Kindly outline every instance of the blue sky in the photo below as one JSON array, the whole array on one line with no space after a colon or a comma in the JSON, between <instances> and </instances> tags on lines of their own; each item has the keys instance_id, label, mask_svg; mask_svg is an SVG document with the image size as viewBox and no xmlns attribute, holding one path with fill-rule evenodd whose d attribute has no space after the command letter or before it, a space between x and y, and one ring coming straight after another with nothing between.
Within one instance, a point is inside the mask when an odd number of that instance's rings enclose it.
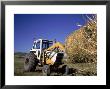
<instances>
[{"instance_id":1,"label":"blue sky","mask_svg":"<svg viewBox=\"0 0 110 89\"><path fill-rule=\"evenodd\" d=\"M76 24L78 23L82 25L86 24L85 23L86 15L84 14L15 14L14 17L14 48L15 52L29 52L30 48L31 49L33 44L33 40L34 38L39 39L39 38L44 39L54 40L55 39L60 42L63 43L65 42L65 38L72 32L78 29L79 28ZM87 16L91 16L90 14Z\"/></svg>"}]
</instances>

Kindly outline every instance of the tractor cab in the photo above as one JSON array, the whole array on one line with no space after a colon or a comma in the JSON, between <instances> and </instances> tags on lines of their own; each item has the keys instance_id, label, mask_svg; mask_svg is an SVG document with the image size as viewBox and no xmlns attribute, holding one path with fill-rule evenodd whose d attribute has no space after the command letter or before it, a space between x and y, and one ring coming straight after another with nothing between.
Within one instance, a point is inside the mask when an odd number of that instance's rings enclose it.
<instances>
[{"instance_id":1,"label":"tractor cab","mask_svg":"<svg viewBox=\"0 0 110 89\"><path fill-rule=\"evenodd\" d=\"M36 58L40 60L42 52L43 52L43 50L47 49L51 46L53 45L53 41L46 40L40 39L34 41L32 49L29 51L32 52L38 57Z\"/></svg>"}]
</instances>

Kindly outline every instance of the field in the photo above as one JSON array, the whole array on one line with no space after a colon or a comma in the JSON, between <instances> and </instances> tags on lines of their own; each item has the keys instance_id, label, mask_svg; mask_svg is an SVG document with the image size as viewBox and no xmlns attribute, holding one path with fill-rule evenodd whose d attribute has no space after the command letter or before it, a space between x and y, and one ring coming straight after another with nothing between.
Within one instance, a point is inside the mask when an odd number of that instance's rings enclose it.
<instances>
[{"instance_id":1,"label":"field","mask_svg":"<svg viewBox=\"0 0 110 89\"><path fill-rule=\"evenodd\" d=\"M86 14L87 19L86 23L79 28L80 29L74 30L70 34L69 33L65 39L65 43L63 44L62 44L59 42L48 48L52 50L57 48L60 50L65 52L67 56L64 58L68 61L64 61L64 64L67 65L68 65L68 67L62 67L62 64L58 69L53 67L54 70L55 68L58 73L55 73L55 71L51 73L51 76L62 76L62 74L64 74L65 69L67 70L66 72L70 71L68 75L69 76L96 76L97 74L97 16L95 15L93 15L89 17ZM14 74L17 76L42 76L42 68L41 71L29 72L24 72L23 67L25 53L15 53L14 64ZM35 69L35 66L34 66L36 62L33 62L36 60L31 60L30 66L31 64L33 68L30 69ZM25 64L29 62L28 57L25 63ZM32 57L36 55L33 55L29 57ZM25 66L25 68L29 69L29 68ZM48 67L44 67L47 68L48 70ZM50 67L51 69L53 68L51 67ZM57 50L53 50L55 51ZM51 61L50 59L49 61ZM61 38L61 35L60 36ZM35 47L36 49L36 46ZM68 68L69 67L69 70Z\"/></svg>"},{"instance_id":2,"label":"field","mask_svg":"<svg viewBox=\"0 0 110 89\"><path fill-rule=\"evenodd\" d=\"M74 63L65 62L65 65L66 63L69 67L69 68L74 70L75 72L70 73L68 76L96 76L97 74L97 66L96 65L98 64L94 63L76 63L72 64ZM14 75L17 76L43 76L42 73L42 71L28 72L24 72L23 68L24 66L24 56L16 54L14 58ZM59 75L53 72L52 74L51 72L51 76L59 76Z\"/></svg>"}]
</instances>

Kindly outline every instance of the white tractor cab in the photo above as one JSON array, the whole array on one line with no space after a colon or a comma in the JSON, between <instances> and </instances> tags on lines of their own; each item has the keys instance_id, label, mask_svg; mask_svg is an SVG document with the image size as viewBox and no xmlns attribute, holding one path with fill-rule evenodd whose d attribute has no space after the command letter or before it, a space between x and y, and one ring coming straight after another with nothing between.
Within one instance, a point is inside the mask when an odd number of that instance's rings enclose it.
<instances>
[{"instance_id":1,"label":"white tractor cab","mask_svg":"<svg viewBox=\"0 0 110 89\"><path fill-rule=\"evenodd\" d=\"M58 67L63 64L62 61L62 60L64 56L64 47L60 42L48 41L50 40L37 39L39 40L35 40L33 44L32 49L31 48L30 53L27 54L25 58L24 66L24 70L27 71L35 71L36 67L43 67L42 69L43 75L50 75L51 70L53 70L53 69L58 71ZM64 65L63 68L64 72L65 70L64 74L66 74L67 76L69 69L67 65Z\"/></svg>"},{"instance_id":2,"label":"white tractor cab","mask_svg":"<svg viewBox=\"0 0 110 89\"><path fill-rule=\"evenodd\" d=\"M46 40L40 39L34 41L32 49L29 51L32 52L36 55L38 60L42 59L41 58L41 56L44 50L49 48L49 47L53 45L53 41Z\"/></svg>"}]
</instances>

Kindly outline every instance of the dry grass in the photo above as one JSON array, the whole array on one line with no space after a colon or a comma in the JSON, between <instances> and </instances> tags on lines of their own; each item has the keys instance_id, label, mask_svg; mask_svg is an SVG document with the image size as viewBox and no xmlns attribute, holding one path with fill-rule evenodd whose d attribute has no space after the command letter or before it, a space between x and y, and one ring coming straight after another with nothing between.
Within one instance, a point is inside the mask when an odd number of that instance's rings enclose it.
<instances>
[{"instance_id":1,"label":"dry grass","mask_svg":"<svg viewBox=\"0 0 110 89\"><path fill-rule=\"evenodd\" d=\"M94 63L76 63L74 64L69 62L66 62L64 63L70 67L68 68L72 68L78 71L74 74L75 73L72 74L67 75L69 76L96 76L97 74L97 66L96 65L98 64ZM24 60L23 58L15 57L14 62L14 75L17 76L42 76L42 71L30 72L24 72L23 68ZM60 76L58 74L54 73L52 73L51 76Z\"/></svg>"},{"instance_id":2,"label":"dry grass","mask_svg":"<svg viewBox=\"0 0 110 89\"><path fill-rule=\"evenodd\" d=\"M67 65L71 68L73 68L77 70L76 74L74 75L77 76L96 76L97 74L97 63L74 63L76 64L71 63L67 63Z\"/></svg>"}]
</instances>

